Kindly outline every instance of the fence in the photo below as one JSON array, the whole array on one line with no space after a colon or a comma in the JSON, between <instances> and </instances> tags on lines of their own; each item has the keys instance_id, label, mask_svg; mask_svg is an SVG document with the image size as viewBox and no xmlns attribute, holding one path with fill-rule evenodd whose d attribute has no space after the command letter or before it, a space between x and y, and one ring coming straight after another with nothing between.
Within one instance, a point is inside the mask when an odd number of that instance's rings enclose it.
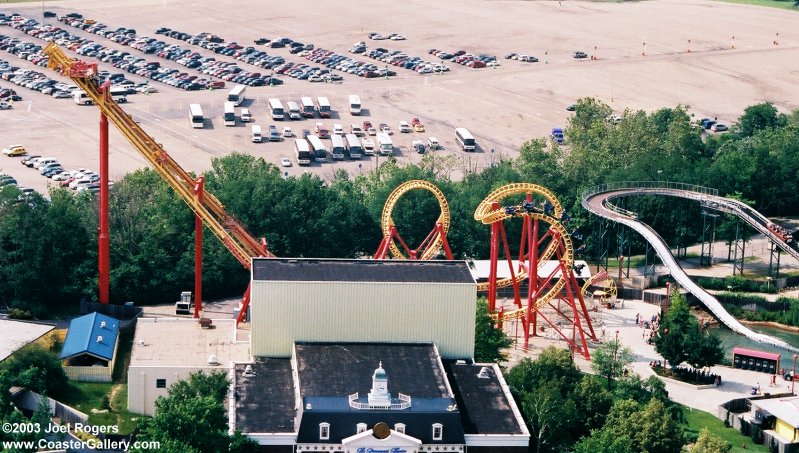
<instances>
[{"instance_id":1,"label":"fence","mask_svg":"<svg viewBox=\"0 0 799 453\"><path fill-rule=\"evenodd\" d=\"M63 404L51 398L48 398L49 402L51 415L59 418L64 422L72 424L79 423L87 424L88 420L88 415L81 412L69 406ZM35 392L29 390L25 390L13 396L13 402L19 408L27 411L34 412L38 409L42 396Z\"/></svg>"},{"instance_id":2,"label":"fence","mask_svg":"<svg viewBox=\"0 0 799 453\"><path fill-rule=\"evenodd\" d=\"M81 313L86 314L86 313L97 312L114 318L122 321L131 320L141 316L143 311L142 308L131 305L102 304L85 300L81 300L80 305Z\"/></svg>"}]
</instances>

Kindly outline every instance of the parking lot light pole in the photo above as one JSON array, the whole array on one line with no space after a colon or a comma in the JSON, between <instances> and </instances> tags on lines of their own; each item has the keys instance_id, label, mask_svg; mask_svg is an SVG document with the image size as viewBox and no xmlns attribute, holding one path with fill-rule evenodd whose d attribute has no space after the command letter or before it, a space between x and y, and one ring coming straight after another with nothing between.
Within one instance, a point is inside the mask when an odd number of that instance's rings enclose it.
<instances>
[{"instance_id":1,"label":"parking lot light pole","mask_svg":"<svg viewBox=\"0 0 799 453\"><path fill-rule=\"evenodd\" d=\"M795 395L794 386L795 388L796 374L796 369L797 359L799 359L799 355L795 354L793 354L793 371L791 377L791 383L792 381L791 388L791 393Z\"/></svg>"}]
</instances>

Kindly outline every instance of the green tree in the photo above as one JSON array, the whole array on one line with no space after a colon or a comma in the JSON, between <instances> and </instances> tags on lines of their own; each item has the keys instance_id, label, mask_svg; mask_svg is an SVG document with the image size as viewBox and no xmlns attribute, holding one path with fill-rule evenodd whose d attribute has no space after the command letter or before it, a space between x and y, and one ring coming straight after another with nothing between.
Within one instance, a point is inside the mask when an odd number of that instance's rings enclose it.
<instances>
[{"instance_id":1,"label":"green tree","mask_svg":"<svg viewBox=\"0 0 799 453\"><path fill-rule=\"evenodd\" d=\"M702 428L695 443L693 443L687 451L689 453L726 453L732 451L732 445L717 436L711 434L707 428Z\"/></svg>"},{"instance_id":2,"label":"green tree","mask_svg":"<svg viewBox=\"0 0 799 453\"><path fill-rule=\"evenodd\" d=\"M576 411L580 416L581 422L574 425L575 431L572 437L579 438L587 434L594 429L598 429L602 427L611 408L613 403L613 395L605 389L601 385L594 376L588 375L584 375L572 392L569 397L575 403Z\"/></svg>"},{"instance_id":3,"label":"green tree","mask_svg":"<svg viewBox=\"0 0 799 453\"><path fill-rule=\"evenodd\" d=\"M627 435L620 435L610 430L601 429L593 431L590 435L581 439L575 445L573 451L576 453L628 453L634 451L633 444L633 440Z\"/></svg>"},{"instance_id":4,"label":"green tree","mask_svg":"<svg viewBox=\"0 0 799 453\"><path fill-rule=\"evenodd\" d=\"M689 334L696 323L691 313L686 300L676 289L670 296L671 303L667 313L663 318L657 335L655 339L655 350L669 362L672 366L676 366L688 359L689 355L688 346L686 341Z\"/></svg>"},{"instance_id":5,"label":"green tree","mask_svg":"<svg viewBox=\"0 0 799 453\"><path fill-rule=\"evenodd\" d=\"M622 345L619 341L614 339L603 343L594 353L591 363L591 368L599 375L606 377L607 381L608 390L610 390L612 380L621 376L627 366L633 362L634 356L631 349Z\"/></svg>"},{"instance_id":6,"label":"green tree","mask_svg":"<svg viewBox=\"0 0 799 453\"><path fill-rule=\"evenodd\" d=\"M47 350L36 344L32 344L24 347L16 352L2 363L0 368L5 374L12 385L20 386L41 394L48 394L57 397L63 395L68 388L68 381L60 362L58 355L53 352Z\"/></svg>"},{"instance_id":7,"label":"green tree","mask_svg":"<svg viewBox=\"0 0 799 453\"><path fill-rule=\"evenodd\" d=\"M565 398L561 395L555 382L555 380L544 385L536 391L527 393L522 400L522 410L531 431L531 444L536 452L541 453L549 451L556 451L557 446L570 445L572 440L568 435L578 416L574 401Z\"/></svg>"},{"instance_id":8,"label":"green tree","mask_svg":"<svg viewBox=\"0 0 799 453\"><path fill-rule=\"evenodd\" d=\"M619 400L615 402L602 429L592 431L590 436L577 444L576 451L581 452L596 451L605 452L632 451L646 453L679 453L685 441L681 428L671 416L663 403L656 399L652 399L643 406L631 400ZM627 450L619 450L620 447L627 447Z\"/></svg>"},{"instance_id":9,"label":"green tree","mask_svg":"<svg viewBox=\"0 0 799 453\"><path fill-rule=\"evenodd\" d=\"M159 441L163 451L176 452L205 452L236 451L242 452L255 448L256 444L239 435L229 436L227 432L227 412L224 402L229 383L224 372L214 372L207 375L199 372L190 374L187 380L179 381L171 386L166 397L158 397L154 416L141 422L139 440ZM235 450L230 449L235 445Z\"/></svg>"},{"instance_id":10,"label":"green tree","mask_svg":"<svg viewBox=\"0 0 799 453\"><path fill-rule=\"evenodd\" d=\"M660 354L673 366L677 366L683 362L687 362L696 368L700 368L714 365L720 362L724 355L719 337L702 331L696 318L691 314L685 297L676 291L670 296L671 304L668 312L664 318L655 341L655 349Z\"/></svg>"},{"instance_id":11,"label":"green tree","mask_svg":"<svg viewBox=\"0 0 799 453\"><path fill-rule=\"evenodd\" d=\"M635 420L627 420L631 424L626 428L636 430L634 438L637 442L639 447L638 451L649 453L676 453L680 451L685 442L682 429L668 411L664 403L656 399L652 399L646 405Z\"/></svg>"},{"instance_id":12,"label":"green tree","mask_svg":"<svg viewBox=\"0 0 799 453\"><path fill-rule=\"evenodd\" d=\"M786 123L786 119L784 115L780 114L771 103L767 102L746 107L744 112L735 126L739 134L743 137L749 137L753 135L758 131L770 128L772 129Z\"/></svg>"},{"instance_id":13,"label":"green tree","mask_svg":"<svg viewBox=\"0 0 799 453\"><path fill-rule=\"evenodd\" d=\"M511 340L504 331L495 327L494 322L491 318L488 311L488 303L483 297L477 301L476 310L475 344L474 357L475 361L480 362L501 362L507 360L507 354L503 350L512 344Z\"/></svg>"},{"instance_id":14,"label":"green tree","mask_svg":"<svg viewBox=\"0 0 799 453\"><path fill-rule=\"evenodd\" d=\"M513 394L520 400L529 393L538 391L541 387L554 385L562 396L568 395L571 391L582 378L582 374L572 360L568 350L549 346L543 350L536 360L524 358L508 372L506 380Z\"/></svg>"}]
</instances>

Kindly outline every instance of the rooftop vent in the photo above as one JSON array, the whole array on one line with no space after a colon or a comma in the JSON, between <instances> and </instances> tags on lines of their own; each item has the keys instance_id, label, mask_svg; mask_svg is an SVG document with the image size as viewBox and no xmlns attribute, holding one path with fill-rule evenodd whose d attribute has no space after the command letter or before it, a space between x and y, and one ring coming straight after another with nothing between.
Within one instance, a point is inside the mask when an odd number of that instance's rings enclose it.
<instances>
[{"instance_id":1,"label":"rooftop vent","mask_svg":"<svg viewBox=\"0 0 799 453\"><path fill-rule=\"evenodd\" d=\"M106 326L106 321L101 321L100 326L101 328L105 328Z\"/></svg>"},{"instance_id":2,"label":"rooftop vent","mask_svg":"<svg viewBox=\"0 0 799 453\"><path fill-rule=\"evenodd\" d=\"M478 378L483 379L487 379L491 376L489 368L484 366L483 368L482 366L477 376Z\"/></svg>"},{"instance_id":3,"label":"rooftop vent","mask_svg":"<svg viewBox=\"0 0 799 453\"><path fill-rule=\"evenodd\" d=\"M253 371L252 366L248 364L249 365L246 365L242 376L249 377L255 376L255 372Z\"/></svg>"},{"instance_id":4,"label":"rooftop vent","mask_svg":"<svg viewBox=\"0 0 799 453\"><path fill-rule=\"evenodd\" d=\"M216 356L214 355L210 355L207 361L207 364L212 366L216 366L220 364Z\"/></svg>"},{"instance_id":5,"label":"rooftop vent","mask_svg":"<svg viewBox=\"0 0 799 453\"><path fill-rule=\"evenodd\" d=\"M96 341L98 342L96 343L101 343L103 342L103 338L102 336L98 336Z\"/></svg>"},{"instance_id":6,"label":"rooftop vent","mask_svg":"<svg viewBox=\"0 0 799 453\"><path fill-rule=\"evenodd\" d=\"M451 411L449 412L455 411L457 410L457 406L456 404L452 404L452 405L447 406L447 411Z\"/></svg>"},{"instance_id":7,"label":"rooftop vent","mask_svg":"<svg viewBox=\"0 0 799 453\"><path fill-rule=\"evenodd\" d=\"M457 359L459 360L456 360L456 364L459 365L465 365L466 363L466 361L461 359Z\"/></svg>"},{"instance_id":8,"label":"rooftop vent","mask_svg":"<svg viewBox=\"0 0 799 453\"><path fill-rule=\"evenodd\" d=\"M306 403L305 409L307 410L311 410L312 408L312 404L310 403Z\"/></svg>"}]
</instances>

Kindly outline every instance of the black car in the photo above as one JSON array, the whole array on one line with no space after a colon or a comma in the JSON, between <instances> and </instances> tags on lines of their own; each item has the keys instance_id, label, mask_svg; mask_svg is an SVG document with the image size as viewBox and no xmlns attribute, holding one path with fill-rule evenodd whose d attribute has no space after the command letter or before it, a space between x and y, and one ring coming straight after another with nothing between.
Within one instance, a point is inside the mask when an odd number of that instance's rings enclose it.
<instances>
[{"instance_id":1,"label":"black car","mask_svg":"<svg viewBox=\"0 0 799 453\"><path fill-rule=\"evenodd\" d=\"M588 56L585 52L579 51L575 51L572 58L579 59L587 58Z\"/></svg>"},{"instance_id":2,"label":"black car","mask_svg":"<svg viewBox=\"0 0 799 453\"><path fill-rule=\"evenodd\" d=\"M572 104L568 106L567 106L566 110L569 111L575 111L576 109L576 104Z\"/></svg>"},{"instance_id":3,"label":"black car","mask_svg":"<svg viewBox=\"0 0 799 453\"><path fill-rule=\"evenodd\" d=\"M56 17L56 15L54 12L50 11L45 11L43 14L43 15L45 18L49 18Z\"/></svg>"}]
</instances>

